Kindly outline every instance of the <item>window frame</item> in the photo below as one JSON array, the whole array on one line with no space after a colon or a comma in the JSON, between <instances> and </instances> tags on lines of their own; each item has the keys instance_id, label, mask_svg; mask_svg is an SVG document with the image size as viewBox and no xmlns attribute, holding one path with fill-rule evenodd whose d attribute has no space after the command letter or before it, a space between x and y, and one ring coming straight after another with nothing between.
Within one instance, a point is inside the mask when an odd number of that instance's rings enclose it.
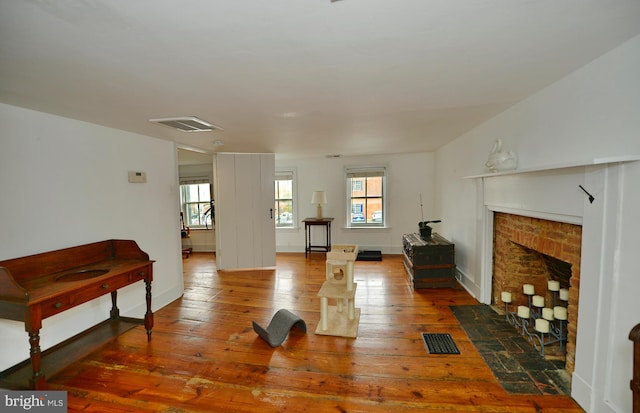
<instances>
[{"instance_id":1,"label":"window frame","mask_svg":"<svg viewBox=\"0 0 640 413\"><path fill-rule=\"evenodd\" d=\"M210 225L205 222L197 225L193 225L189 217L189 205L198 204L207 204L203 207L203 211L201 215L206 213L206 208L214 202L213 197L213 187L209 178L197 178L181 179L179 185L180 209L184 217L184 225L192 229L213 229L215 224L214 214L210 214L211 223ZM186 189L183 187L190 185L201 185L205 184L209 186L209 201L185 201L185 193Z\"/></svg>"},{"instance_id":2,"label":"window frame","mask_svg":"<svg viewBox=\"0 0 640 413\"><path fill-rule=\"evenodd\" d=\"M274 223L276 230L289 230L298 228L297 221L298 221L297 216L298 216L297 209L297 192L296 185L297 181L295 168L276 168L274 180ZM291 225L278 225L279 219L279 211L277 205L279 201L285 201L290 199L291 203ZM277 181L282 180L288 180L285 178L290 178L291 182L291 198L276 198L276 189Z\"/></svg>"},{"instance_id":3,"label":"window frame","mask_svg":"<svg viewBox=\"0 0 640 413\"><path fill-rule=\"evenodd\" d=\"M369 165L361 166L356 165L352 166L346 166L344 175L345 181L345 214L346 228L386 228L388 220L387 194L388 188L388 167L385 165ZM371 221L365 211L365 221L361 223L359 222L352 222L352 213L353 199L365 199L365 206L369 199L381 198L381 212L382 216L380 222ZM381 195L367 196L368 195L353 197L352 187L354 183L353 178L367 178L376 176L381 177ZM361 190L367 191L366 183Z\"/></svg>"}]
</instances>

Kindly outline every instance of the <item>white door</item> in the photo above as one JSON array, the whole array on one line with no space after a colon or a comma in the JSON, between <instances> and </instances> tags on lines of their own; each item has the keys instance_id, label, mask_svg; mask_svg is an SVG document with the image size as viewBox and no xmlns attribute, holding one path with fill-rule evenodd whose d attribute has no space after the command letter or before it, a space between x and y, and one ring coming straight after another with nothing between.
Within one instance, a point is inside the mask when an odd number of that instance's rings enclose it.
<instances>
[{"instance_id":1,"label":"white door","mask_svg":"<svg viewBox=\"0 0 640 413\"><path fill-rule=\"evenodd\" d=\"M230 154L222 153L215 156L215 181L214 188L216 204L216 260L218 269L233 269L271 267L275 266L274 179L275 175L275 162L273 154Z\"/></svg>"}]
</instances>

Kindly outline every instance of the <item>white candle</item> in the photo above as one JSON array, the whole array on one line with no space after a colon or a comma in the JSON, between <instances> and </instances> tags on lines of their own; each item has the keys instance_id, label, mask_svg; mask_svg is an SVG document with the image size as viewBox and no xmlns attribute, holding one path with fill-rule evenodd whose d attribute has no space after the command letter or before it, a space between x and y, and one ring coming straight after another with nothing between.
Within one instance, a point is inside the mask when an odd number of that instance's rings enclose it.
<instances>
[{"instance_id":1,"label":"white candle","mask_svg":"<svg viewBox=\"0 0 640 413\"><path fill-rule=\"evenodd\" d=\"M548 333L549 331L549 321L548 321L544 319L536 319L535 324L535 329L539 332L544 333Z\"/></svg>"},{"instance_id":2,"label":"white candle","mask_svg":"<svg viewBox=\"0 0 640 413\"><path fill-rule=\"evenodd\" d=\"M569 297L569 293L568 289L563 288L559 290L559 295L560 299L564 301L568 301Z\"/></svg>"},{"instance_id":3,"label":"white candle","mask_svg":"<svg viewBox=\"0 0 640 413\"><path fill-rule=\"evenodd\" d=\"M542 311L542 317L547 320L551 321L554 320L554 309L552 308L543 308Z\"/></svg>"},{"instance_id":4,"label":"white candle","mask_svg":"<svg viewBox=\"0 0 640 413\"><path fill-rule=\"evenodd\" d=\"M501 298L502 302L507 303L511 303L512 301L512 296L510 292L503 291L501 294Z\"/></svg>"},{"instance_id":5,"label":"white candle","mask_svg":"<svg viewBox=\"0 0 640 413\"><path fill-rule=\"evenodd\" d=\"M519 317L524 318L529 318L530 316L530 311L528 307L520 305L519 307L518 305L518 309L517 313Z\"/></svg>"},{"instance_id":6,"label":"white candle","mask_svg":"<svg viewBox=\"0 0 640 413\"><path fill-rule=\"evenodd\" d=\"M534 286L530 284L524 284L523 287L523 293L526 295L531 295L535 294Z\"/></svg>"},{"instance_id":7,"label":"white candle","mask_svg":"<svg viewBox=\"0 0 640 413\"><path fill-rule=\"evenodd\" d=\"M556 306L555 308L554 306L554 317L559 320L567 320L567 309L564 307L560 306Z\"/></svg>"},{"instance_id":8,"label":"white candle","mask_svg":"<svg viewBox=\"0 0 640 413\"><path fill-rule=\"evenodd\" d=\"M548 290L553 291L559 291L560 289L560 285L559 281L554 280L550 280L549 282L548 280Z\"/></svg>"},{"instance_id":9,"label":"white candle","mask_svg":"<svg viewBox=\"0 0 640 413\"><path fill-rule=\"evenodd\" d=\"M538 295L534 295L532 301L533 305L536 307L544 307L544 297Z\"/></svg>"}]
</instances>

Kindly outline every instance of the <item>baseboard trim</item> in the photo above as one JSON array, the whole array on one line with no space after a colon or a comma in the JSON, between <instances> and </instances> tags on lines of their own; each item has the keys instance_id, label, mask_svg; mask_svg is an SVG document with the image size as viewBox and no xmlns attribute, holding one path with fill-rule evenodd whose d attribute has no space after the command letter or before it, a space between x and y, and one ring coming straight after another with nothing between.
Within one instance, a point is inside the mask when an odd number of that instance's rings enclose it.
<instances>
[{"instance_id":1,"label":"baseboard trim","mask_svg":"<svg viewBox=\"0 0 640 413\"><path fill-rule=\"evenodd\" d=\"M467 276L467 274L458 267L456 270L456 278L459 284L472 296L477 299L480 295L480 287ZM488 302L484 304L489 304Z\"/></svg>"},{"instance_id":2,"label":"baseboard trim","mask_svg":"<svg viewBox=\"0 0 640 413\"><path fill-rule=\"evenodd\" d=\"M585 381L575 372L572 375L572 381L571 396L586 412L590 412L592 401L591 403L592 395L593 391L590 385Z\"/></svg>"}]
</instances>

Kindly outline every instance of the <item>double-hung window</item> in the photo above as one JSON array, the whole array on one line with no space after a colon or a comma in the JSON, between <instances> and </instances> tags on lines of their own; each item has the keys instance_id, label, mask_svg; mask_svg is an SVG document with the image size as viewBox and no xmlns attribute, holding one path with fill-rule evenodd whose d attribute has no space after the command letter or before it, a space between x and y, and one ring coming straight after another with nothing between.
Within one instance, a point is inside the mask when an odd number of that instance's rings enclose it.
<instances>
[{"instance_id":1,"label":"double-hung window","mask_svg":"<svg viewBox=\"0 0 640 413\"><path fill-rule=\"evenodd\" d=\"M283 170L275 172L275 222L276 228L294 228L295 217L294 198L294 171L290 170Z\"/></svg>"},{"instance_id":2,"label":"double-hung window","mask_svg":"<svg viewBox=\"0 0 640 413\"><path fill-rule=\"evenodd\" d=\"M386 221L385 210L386 176L386 168L383 166L373 166L369 167L346 167L346 174L347 200L347 226L352 227L383 227Z\"/></svg>"},{"instance_id":3,"label":"double-hung window","mask_svg":"<svg viewBox=\"0 0 640 413\"><path fill-rule=\"evenodd\" d=\"M181 208L184 218L184 224L192 229L195 228L213 228L212 224L214 217L214 207L211 190L211 185L208 179L204 178L198 179L181 180L180 186Z\"/></svg>"}]
</instances>

